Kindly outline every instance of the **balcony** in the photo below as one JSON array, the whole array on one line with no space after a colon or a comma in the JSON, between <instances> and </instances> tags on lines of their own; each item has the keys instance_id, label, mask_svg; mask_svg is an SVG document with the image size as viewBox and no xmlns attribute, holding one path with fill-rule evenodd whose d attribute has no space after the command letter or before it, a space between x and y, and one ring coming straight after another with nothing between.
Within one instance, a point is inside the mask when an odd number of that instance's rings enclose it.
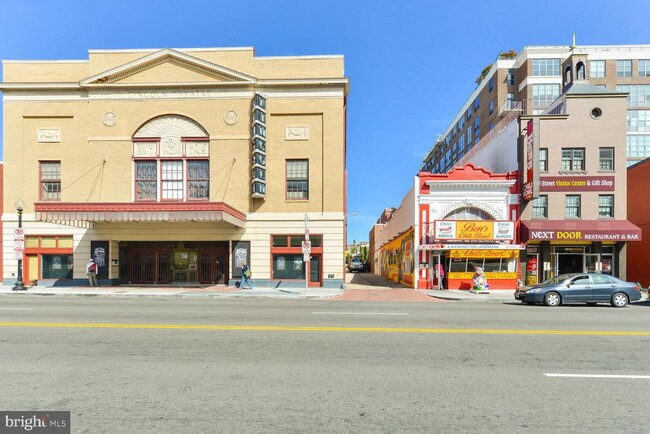
<instances>
[{"instance_id":1,"label":"balcony","mask_svg":"<svg viewBox=\"0 0 650 434\"><path fill-rule=\"evenodd\" d=\"M522 101L508 100L499 107L498 112L498 116L501 120L507 114L512 111L519 111L523 115L523 106Z\"/></svg>"}]
</instances>

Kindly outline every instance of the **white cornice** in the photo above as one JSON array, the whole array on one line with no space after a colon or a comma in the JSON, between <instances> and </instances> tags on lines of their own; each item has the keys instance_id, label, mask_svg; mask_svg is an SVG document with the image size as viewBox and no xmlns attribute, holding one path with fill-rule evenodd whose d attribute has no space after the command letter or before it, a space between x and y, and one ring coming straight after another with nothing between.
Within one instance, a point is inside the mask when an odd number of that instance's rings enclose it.
<instances>
[{"instance_id":1,"label":"white cornice","mask_svg":"<svg viewBox=\"0 0 650 434\"><path fill-rule=\"evenodd\" d=\"M465 181L424 181L431 188L441 189L458 188L471 188L494 189L495 187L510 188L517 181L513 180L503 180L499 181L483 180L479 180L473 181L469 180Z\"/></svg>"},{"instance_id":2,"label":"white cornice","mask_svg":"<svg viewBox=\"0 0 650 434\"><path fill-rule=\"evenodd\" d=\"M303 56L299 55L294 56L261 56L255 57L255 59L268 60L274 60L295 59L343 59L345 55L305 55Z\"/></svg>"},{"instance_id":3,"label":"white cornice","mask_svg":"<svg viewBox=\"0 0 650 434\"><path fill-rule=\"evenodd\" d=\"M75 64L86 63L90 62L87 60L2 60L1 62L4 64L64 64L71 63Z\"/></svg>"},{"instance_id":4,"label":"white cornice","mask_svg":"<svg viewBox=\"0 0 650 434\"><path fill-rule=\"evenodd\" d=\"M0 90L26 90L49 89L53 89L70 90L79 89L79 83L35 83L31 82L29 83L0 83Z\"/></svg>"},{"instance_id":5,"label":"white cornice","mask_svg":"<svg viewBox=\"0 0 650 434\"><path fill-rule=\"evenodd\" d=\"M294 85L303 86L307 85L311 86L316 85L349 85L349 78L324 78L322 79L318 78L316 79L264 79L258 80L258 85L271 86L279 86Z\"/></svg>"}]
</instances>

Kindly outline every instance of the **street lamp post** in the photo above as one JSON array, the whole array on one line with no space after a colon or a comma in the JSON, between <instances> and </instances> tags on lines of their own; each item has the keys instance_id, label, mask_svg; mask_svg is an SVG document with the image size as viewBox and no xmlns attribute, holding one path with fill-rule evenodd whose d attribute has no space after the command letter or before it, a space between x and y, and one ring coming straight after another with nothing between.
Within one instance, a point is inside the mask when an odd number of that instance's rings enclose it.
<instances>
[{"instance_id":1,"label":"street lamp post","mask_svg":"<svg viewBox=\"0 0 650 434\"><path fill-rule=\"evenodd\" d=\"M26 290L23 280L22 257L22 250L18 260L18 270L17 281L11 291L22 291ZM15 205L18 215L18 228L22 230L22 214L24 207L24 203L20 199L16 201Z\"/></svg>"}]
</instances>

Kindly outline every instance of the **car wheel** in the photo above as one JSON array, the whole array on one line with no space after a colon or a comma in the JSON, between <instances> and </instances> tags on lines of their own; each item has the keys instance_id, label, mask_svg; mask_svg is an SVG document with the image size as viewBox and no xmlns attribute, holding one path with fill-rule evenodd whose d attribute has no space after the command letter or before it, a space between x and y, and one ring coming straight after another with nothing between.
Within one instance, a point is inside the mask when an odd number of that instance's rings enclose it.
<instances>
[{"instance_id":1,"label":"car wheel","mask_svg":"<svg viewBox=\"0 0 650 434\"><path fill-rule=\"evenodd\" d=\"M551 307L557 306L561 304L561 299L560 295L556 292L550 292L545 295L544 300L544 304L547 306L553 306Z\"/></svg>"},{"instance_id":2,"label":"car wheel","mask_svg":"<svg viewBox=\"0 0 650 434\"><path fill-rule=\"evenodd\" d=\"M616 293L612 296L611 303L612 306L621 308L626 306L628 303L628 298L626 294L622 293L618 292L620 293Z\"/></svg>"}]
</instances>

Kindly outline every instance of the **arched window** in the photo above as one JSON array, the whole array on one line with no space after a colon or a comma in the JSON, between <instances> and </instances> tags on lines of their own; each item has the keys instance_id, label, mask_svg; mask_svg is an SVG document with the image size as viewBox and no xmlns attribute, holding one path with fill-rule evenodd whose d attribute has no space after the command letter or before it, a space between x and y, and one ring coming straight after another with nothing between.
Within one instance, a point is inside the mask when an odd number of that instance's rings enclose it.
<instances>
[{"instance_id":1,"label":"arched window","mask_svg":"<svg viewBox=\"0 0 650 434\"><path fill-rule=\"evenodd\" d=\"M468 206L466 207L459 208L451 212L451 213L444 217L444 220L496 220L493 216L486 212L478 208Z\"/></svg>"},{"instance_id":2,"label":"arched window","mask_svg":"<svg viewBox=\"0 0 650 434\"><path fill-rule=\"evenodd\" d=\"M209 166L209 134L201 125L189 118L177 115L165 115L153 119L144 124L133 136L134 184L134 196L136 201L177 201L208 200L210 179Z\"/></svg>"},{"instance_id":3,"label":"arched window","mask_svg":"<svg viewBox=\"0 0 650 434\"><path fill-rule=\"evenodd\" d=\"M567 65L565 69L564 78L564 84L565 86L571 82L572 80L572 73L571 66L569 65Z\"/></svg>"},{"instance_id":4,"label":"arched window","mask_svg":"<svg viewBox=\"0 0 650 434\"><path fill-rule=\"evenodd\" d=\"M584 80L586 77L586 69L584 63L581 61L580 60L577 64L577 79L580 80Z\"/></svg>"}]
</instances>

